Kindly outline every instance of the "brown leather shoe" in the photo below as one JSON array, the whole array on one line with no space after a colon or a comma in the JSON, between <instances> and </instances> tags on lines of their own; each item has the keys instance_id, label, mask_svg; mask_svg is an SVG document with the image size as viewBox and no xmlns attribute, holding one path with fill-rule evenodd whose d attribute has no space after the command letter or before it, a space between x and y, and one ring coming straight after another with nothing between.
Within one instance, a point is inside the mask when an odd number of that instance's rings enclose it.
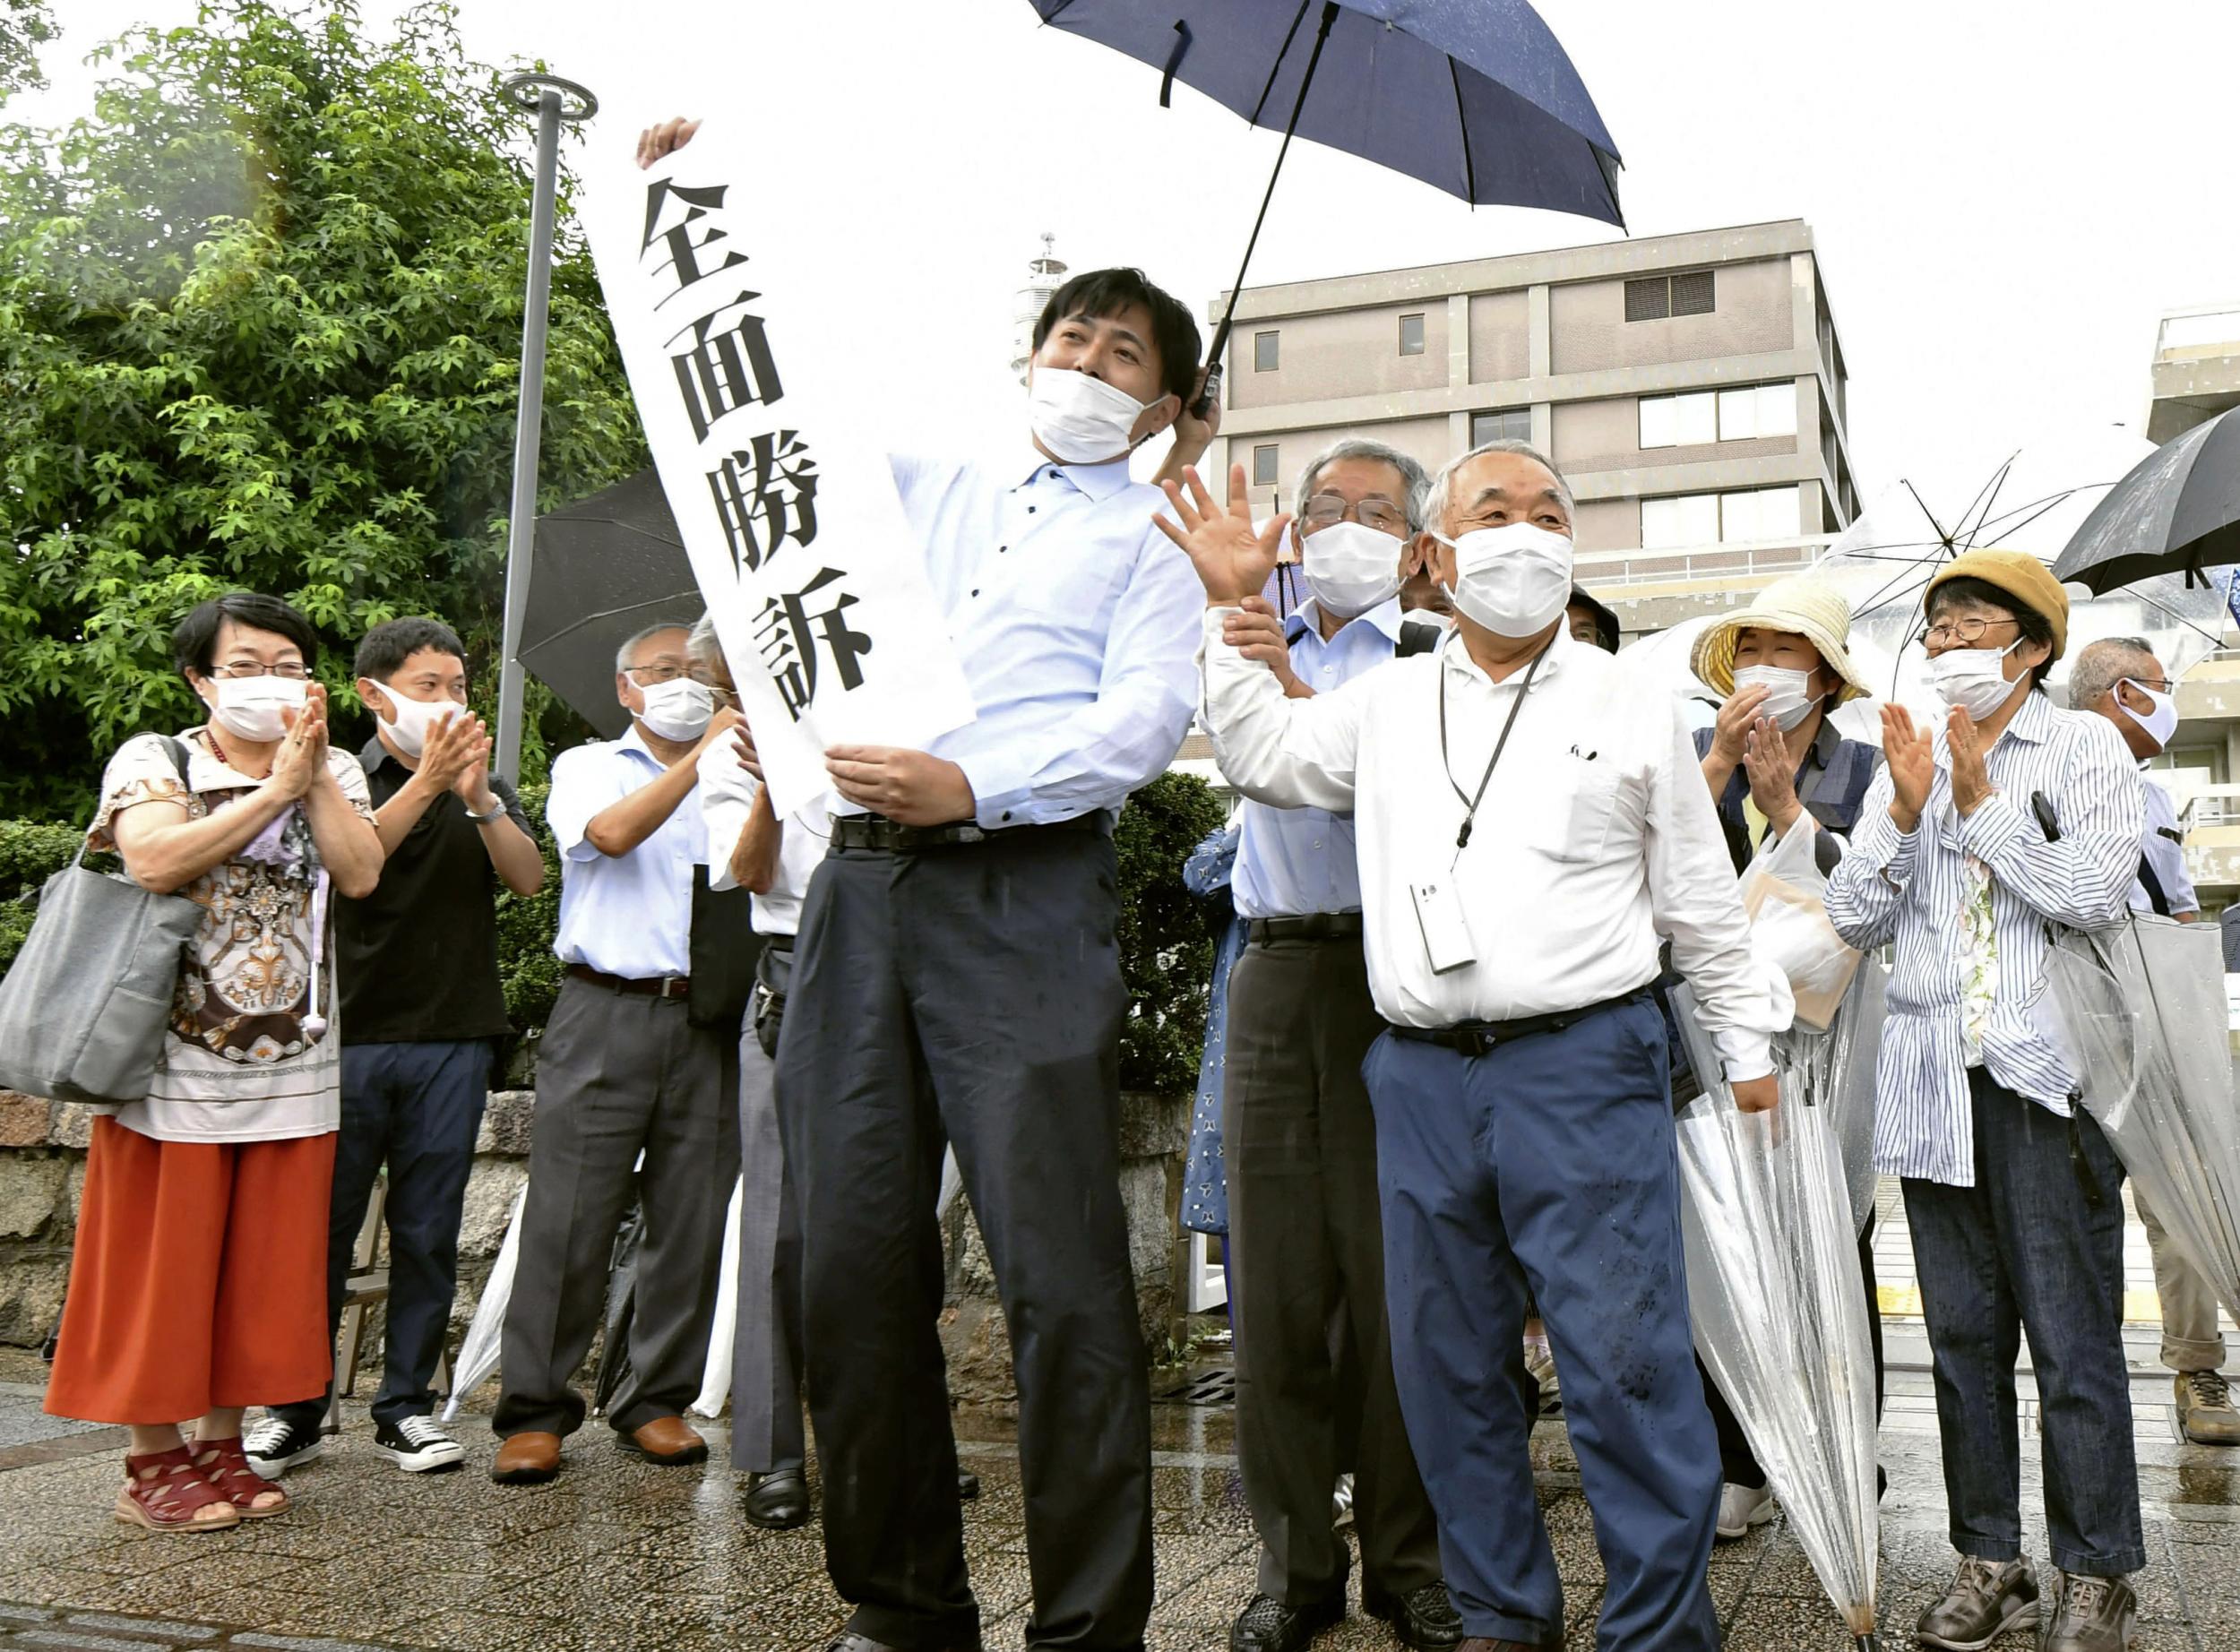
<instances>
[{"instance_id":1,"label":"brown leather shoe","mask_svg":"<svg viewBox=\"0 0 2240 1652\"><path fill-rule=\"evenodd\" d=\"M625 1434L617 1430L617 1443L623 1449L661 1466L684 1466L703 1462L709 1454L705 1440L680 1417L672 1415L657 1418Z\"/></svg>"},{"instance_id":2,"label":"brown leather shoe","mask_svg":"<svg viewBox=\"0 0 2240 1652\"><path fill-rule=\"evenodd\" d=\"M495 1456L490 1474L495 1482L508 1484L535 1484L549 1482L558 1474L561 1464L562 1440L552 1433L529 1432L505 1437Z\"/></svg>"}]
</instances>

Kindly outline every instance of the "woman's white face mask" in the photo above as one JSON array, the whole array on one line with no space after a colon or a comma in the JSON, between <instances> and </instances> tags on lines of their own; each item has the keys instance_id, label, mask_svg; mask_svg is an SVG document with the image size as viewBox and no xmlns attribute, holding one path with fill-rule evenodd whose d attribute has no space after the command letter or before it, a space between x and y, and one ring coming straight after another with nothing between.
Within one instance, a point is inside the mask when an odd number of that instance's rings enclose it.
<instances>
[{"instance_id":1,"label":"woman's white face mask","mask_svg":"<svg viewBox=\"0 0 2240 1652\"><path fill-rule=\"evenodd\" d=\"M1929 668L1934 690L1949 709L1966 710L1972 720L1981 723L1997 713L2027 681L2027 675L2010 680L2004 675L2004 662L2026 640L2020 638L2003 650L1956 647L1929 659Z\"/></svg>"},{"instance_id":2,"label":"woman's white face mask","mask_svg":"<svg viewBox=\"0 0 2240 1652\"><path fill-rule=\"evenodd\" d=\"M1812 672L1772 666L1739 667L1733 672L1734 690L1738 693L1753 686L1763 686L1769 691L1756 715L1771 718L1784 733L1793 729L1809 715L1817 702L1810 692Z\"/></svg>"},{"instance_id":3,"label":"woman's white face mask","mask_svg":"<svg viewBox=\"0 0 2240 1652\"><path fill-rule=\"evenodd\" d=\"M268 674L254 677L214 677L206 679L213 693L210 702L215 721L243 740L261 744L278 742L288 733L287 713L302 710L307 700L308 679L287 677Z\"/></svg>"}]
</instances>

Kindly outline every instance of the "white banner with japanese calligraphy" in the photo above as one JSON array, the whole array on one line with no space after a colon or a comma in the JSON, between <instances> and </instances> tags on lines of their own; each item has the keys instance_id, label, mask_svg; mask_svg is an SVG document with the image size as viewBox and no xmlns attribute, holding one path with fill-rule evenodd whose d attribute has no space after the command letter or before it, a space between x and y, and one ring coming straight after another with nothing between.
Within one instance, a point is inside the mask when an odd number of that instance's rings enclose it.
<instances>
[{"instance_id":1,"label":"white banner with japanese calligraphy","mask_svg":"<svg viewBox=\"0 0 2240 1652\"><path fill-rule=\"evenodd\" d=\"M611 119L593 128L580 209L623 358L666 495L736 680L780 819L828 788L823 749L845 743L917 747L974 718L975 709L883 452L862 428L863 407L847 400L832 341L865 317L830 282L834 247L803 245L764 196L768 169L754 166L745 123L710 118L688 144L648 170L636 167L630 133Z\"/></svg>"}]
</instances>

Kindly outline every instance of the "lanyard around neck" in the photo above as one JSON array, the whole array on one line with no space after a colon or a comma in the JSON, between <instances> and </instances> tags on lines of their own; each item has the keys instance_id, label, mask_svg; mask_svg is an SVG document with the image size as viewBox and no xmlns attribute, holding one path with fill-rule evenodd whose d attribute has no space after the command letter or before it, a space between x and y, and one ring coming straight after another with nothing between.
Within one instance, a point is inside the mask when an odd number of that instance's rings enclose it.
<instances>
[{"instance_id":1,"label":"lanyard around neck","mask_svg":"<svg viewBox=\"0 0 2240 1652\"><path fill-rule=\"evenodd\" d=\"M1552 646L1552 639L1530 661L1518 687L1516 698L1507 717L1475 795L1466 795L1452 776L1448 752L1446 660L1440 660L1439 708L1439 729L1443 770L1458 800L1464 804L1466 812L1456 839L1457 854L1466 848L1472 833L1476 811L1483 799L1538 669Z\"/></svg>"}]
</instances>

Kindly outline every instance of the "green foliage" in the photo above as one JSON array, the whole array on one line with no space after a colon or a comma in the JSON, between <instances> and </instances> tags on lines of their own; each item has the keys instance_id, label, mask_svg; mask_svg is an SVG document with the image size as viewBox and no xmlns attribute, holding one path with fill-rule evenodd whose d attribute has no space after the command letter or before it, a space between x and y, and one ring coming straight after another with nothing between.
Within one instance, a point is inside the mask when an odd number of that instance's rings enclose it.
<instances>
[{"instance_id":1,"label":"green foliage","mask_svg":"<svg viewBox=\"0 0 2240 1652\"><path fill-rule=\"evenodd\" d=\"M541 1028L549 1016L565 971L554 953L563 875L545 816L549 788L548 780L521 787L520 801L545 860L546 878L538 894L527 898L503 891L498 895L496 917L499 967L510 1017L518 1029Z\"/></svg>"},{"instance_id":2,"label":"green foliage","mask_svg":"<svg viewBox=\"0 0 2240 1652\"><path fill-rule=\"evenodd\" d=\"M82 834L70 825L0 820L0 976L12 964L30 928L37 896L48 878L73 857Z\"/></svg>"},{"instance_id":3,"label":"green foliage","mask_svg":"<svg viewBox=\"0 0 2240 1652\"><path fill-rule=\"evenodd\" d=\"M1169 1094L1187 1092L1193 1087L1202 1050L1213 949L1205 922L1181 879L1185 858L1206 835L1224 824L1225 810L1209 787L1194 776L1168 772L1133 794L1116 821L1120 959L1131 1003L1121 1037L1120 1067L1124 1088Z\"/></svg>"},{"instance_id":4,"label":"green foliage","mask_svg":"<svg viewBox=\"0 0 2240 1652\"><path fill-rule=\"evenodd\" d=\"M44 0L0 0L0 102L16 90L43 88L47 83L38 66L38 47L56 38L50 5Z\"/></svg>"},{"instance_id":5,"label":"green foliage","mask_svg":"<svg viewBox=\"0 0 2240 1652\"><path fill-rule=\"evenodd\" d=\"M464 58L448 6L424 0L383 40L361 25L350 0L222 0L189 30L140 30L103 50L110 72L91 116L58 133L0 125L0 535L13 554L0 556L0 814L82 818L102 760L131 733L200 720L168 657L168 632L192 603L235 586L286 597L314 620L325 645L319 672L346 710L350 650L367 626L402 613L438 613L459 627L477 661L493 658L500 610L530 197L530 124L495 94L494 73ZM597 490L642 466L646 452L564 174L552 297L540 509ZM552 736L573 723L545 697Z\"/></svg>"}]
</instances>

